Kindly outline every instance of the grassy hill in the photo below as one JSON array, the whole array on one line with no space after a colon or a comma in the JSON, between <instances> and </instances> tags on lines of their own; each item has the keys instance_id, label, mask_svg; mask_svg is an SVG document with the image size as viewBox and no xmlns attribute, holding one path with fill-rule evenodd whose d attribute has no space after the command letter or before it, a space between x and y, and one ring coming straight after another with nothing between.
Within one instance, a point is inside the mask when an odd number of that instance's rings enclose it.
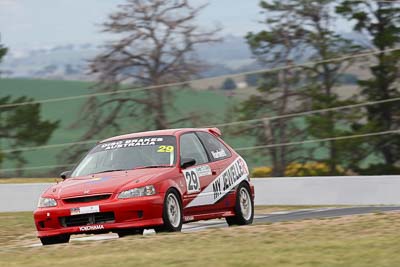
<instances>
[{"instance_id":1,"label":"grassy hill","mask_svg":"<svg viewBox=\"0 0 400 267\"><path fill-rule=\"evenodd\" d=\"M200 114L200 118L204 125L224 122L227 112L234 106L237 101L235 98L227 97L222 93L217 91L205 91L186 89L175 90L175 94L173 98L173 104L174 108L170 108L169 114L172 119L181 117L186 114L193 113ZM10 95L14 97L25 96L31 97L38 100L94 93L90 88L93 84L88 82L68 81L37 80L21 79L0 79L0 96L5 96ZM42 103L42 113L43 119L56 120L60 120L60 126L54 133L48 144L57 144L77 141L82 134L86 130L86 126L75 128L70 127L78 118L85 99L80 99L49 103ZM45 165L64 164L61 162L57 162L56 157L64 148L53 148L51 149L41 150L25 152L24 155L29 163L24 167L32 167ZM139 128L139 124L144 122L139 118L128 117L123 120L122 131L110 134L111 135L132 132ZM229 138L228 142L233 146L250 146L255 141L248 138ZM1 168L11 168L15 167L13 163L9 161L4 161ZM26 171L27 174L39 174L48 170ZM3 142L3 148L7 147Z\"/></svg>"},{"instance_id":2,"label":"grassy hill","mask_svg":"<svg viewBox=\"0 0 400 267\"><path fill-rule=\"evenodd\" d=\"M234 109L239 102L256 92L254 88L244 88L235 90L235 95L226 96L222 91L199 90L199 86L197 89L181 89L171 88L174 92L171 102L173 107L168 107L168 116L172 121L192 113L196 114L199 118L198 125L210 125L235 120ZM81 95L93 93L90 88L94 84L89 82L71 81L43 80L15 79L0 79L0 97L10 95L15 98L21 96L27 96L37 100ZM79 117L86 99L77 99L51 103L43 103L41 107L43 119L60 120L60 126L54 133L48 144L57 144L78 141L88 126L84 125L74 128L70 127ZM57 158L67 147L23 152L28 162L24 167L47 166L66 163L60 162ZM106 137L138 131L145 120L140 115L135 117L129 116L121 119L122 125L120 132L109 131L101 137ZM251 168L255 166L270 165L267 158L260 156L260 150L247 150L240 153L249 164ZM248 147L257 143L253 136L245 136L233 137L226 134L226 128L220 128L225 132L224 139L233 147ZM23 175L33 177L55 175L50 169L26 170ZM328 154L324 148L316 149L314 156L323 158ZM16 167L13 161L5 161L0 165L0 169ZM194 125L187 124L174 125L174 127L190 127ZM0 143L0 149L6 149L7 145L4 141ZM295 119L300 125L304 125L303 118ZM303 147L315 147L319 144L310 144ZM13 176L13 173L8 172L1 175ZM377 159L372 158L367 160L366 164ZM94 144L87 144L88 149ZM139 95L144 92L133 92Z\"/></svg>"}]
</instances>

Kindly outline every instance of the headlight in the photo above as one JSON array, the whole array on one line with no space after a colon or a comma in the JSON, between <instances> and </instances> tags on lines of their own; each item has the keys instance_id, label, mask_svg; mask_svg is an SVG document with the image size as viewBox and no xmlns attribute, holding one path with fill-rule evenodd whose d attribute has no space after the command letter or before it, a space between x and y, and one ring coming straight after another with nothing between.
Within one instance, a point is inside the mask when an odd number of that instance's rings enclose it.
<instances>
[{"instance_id":1,"label":"headlight","mask_svg":"<svg viewBox=\"0 0 400 267\"><path fill-rule=\"evenodd\" d=\"M153 185L148 185L148 186L137 188L132 189L121 192L118 197L119 199L134 198L134 197L149 196L153 195L156 193L155 189Z\"/></svg>"},{"instance_id":2,"label":"headlight","mask_svg":"<svg viewBox=\"0 0 400 267\"><path fill-rule=\"evenodd\" d=\"M52 207L57 206L57 203L55 199L49 198L44 198L40 197L39 199L38 206L39 208L48 207Z\"/></svg>"}]
</instances>

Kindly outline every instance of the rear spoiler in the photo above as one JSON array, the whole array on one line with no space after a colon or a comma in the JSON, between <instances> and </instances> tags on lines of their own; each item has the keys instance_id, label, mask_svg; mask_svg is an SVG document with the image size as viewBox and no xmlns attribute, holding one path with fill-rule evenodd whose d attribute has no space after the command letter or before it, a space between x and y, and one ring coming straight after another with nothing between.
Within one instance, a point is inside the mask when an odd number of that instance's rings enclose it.
<instances>
[{"instance_id":1,"label":"rear spoiler","mask_svg":"<svg viewBox=\"0 0 400 267\"><path fill-rule=\"evenodd\" d=\"M222 134L220 130L221 129L219 129L215 127L216 128L208 128L208 131L212 134L217 136L221 136Z\"/></svg>"}]
</instances>

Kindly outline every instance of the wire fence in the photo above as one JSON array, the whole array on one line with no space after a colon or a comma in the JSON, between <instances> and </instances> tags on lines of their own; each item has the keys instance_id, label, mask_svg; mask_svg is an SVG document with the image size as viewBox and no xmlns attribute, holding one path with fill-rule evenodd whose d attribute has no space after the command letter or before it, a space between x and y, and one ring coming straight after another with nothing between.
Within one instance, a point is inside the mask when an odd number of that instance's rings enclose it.
<instances>
[{"instance_id":1,"label":"wire fence","mask_svg":"<svg viewBox=\"0 0 400 267\"><path fill-rule=\"evenodd\" d=\"M70 101L92 97L103 96L111 96L126 93L136 92L161 88L172 88L193 83L239 77L252 74L261 74L295 68L301 68L323 63L336 62L375 55L381 53L386 53L400 50L400 48L393 48L382 51L376 50L367 50L359 53L332 58L276 67L258 70L225 75L173 83L136 88L132 88L109 92L102 92L90 94L85 94L65 97L53 98L0 105L0 109L26 105L50 103L65 101ZM204 126L202 127L223 127L247 124L263 121L271 121L281 119L286 119L306 116L328 112L345 110L346 109L361 108L369 106L395 102L400 101L399 97L375 101L367 101L349 105L339 106L315 110L308 110L304 111L246 120L242 120L220 123ZM399 130L388 130L390 131L374 132L357 135L343 136L333 136L328 138L320 139L304 140L292 142L273 144L268 144L256 146L240 147L234 148L238 151L242 151L262 149L285 146L303 145L313 143L321 143L334 140L342 140L395 134L399 134ZM16 152L24 152L36 150L42 150L67 147L78 145L94 144L100 140L80 140L82 141L27 147L18 147L0 151L4 154ZM8 168L0 169L0 173L9 172L37 170L59 168L73 166L73 164L56 164L52 165L35 166L16 168Z\"/></svg>"},{"instance_id":2,"label":"wire fence","mask_svg":"<svg viewBox=\"0 0 400 267\"><path fill-rule=\"evenodd\" d=\"M319 114L332 111L338 111L346 109L357 108L387 103L400 101L400 97L396 98L392 98L383 100L374 101L370 101L354 104L329 108L299 112L292 113L260 118L248 120L244 120L236 121L225 123L217 124L202 126L199 128L219 127L223 127L244 124L252 123L262 121L271 121L279 119L285 119L312 115ZM56 148L87 144L93 144L102 140L86 140L82 141L64 143L47 145L40 146L7 149L0 151L5 154L15 152L21 152L35 150L49 149Z\"/></svg>"},{"instance_id":3,"label":"wire fence","mask_svg":"<svg viewBox=\"0 0 400 267\"><path fill-rule=\"evenodd\" d=\"M341 136L318 139L305 140L293 142L282 143L261 145L257 146L241 147L233 148L237 151L255 150L260 149L280 147L287 146L301 145L315 143L321 143L331 141L336 141L354 139L364 138L368 137L388 135L396 134L400 134L400 129L395 130L384 131L369 133L353 135ZM46 169L51 169L65 167L70 167L76 164L59 164L55 165L38 166L30 167L14 168L0 169L0 173L3 172L11 172L31 170Z\"/></svg>"}]
</instances>

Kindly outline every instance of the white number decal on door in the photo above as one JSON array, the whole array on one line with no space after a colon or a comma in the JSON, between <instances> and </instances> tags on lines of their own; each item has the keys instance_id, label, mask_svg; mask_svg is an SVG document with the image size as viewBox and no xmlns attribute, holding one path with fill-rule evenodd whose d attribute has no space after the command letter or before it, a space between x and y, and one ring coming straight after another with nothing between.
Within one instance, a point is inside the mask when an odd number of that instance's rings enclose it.
<instances>
[{"instance_id":1,"label":"white number decal on door","mask_svg":"<svg viewBox=\"0 0 400 267\"><path fill-rule=\"evenodd\" d=\"M187 190L188 194L189 194L201 191L200 185L200 181L195 169L190 170L184 171L185 181L186 179Z\"/></svg>"}]
</instances>

